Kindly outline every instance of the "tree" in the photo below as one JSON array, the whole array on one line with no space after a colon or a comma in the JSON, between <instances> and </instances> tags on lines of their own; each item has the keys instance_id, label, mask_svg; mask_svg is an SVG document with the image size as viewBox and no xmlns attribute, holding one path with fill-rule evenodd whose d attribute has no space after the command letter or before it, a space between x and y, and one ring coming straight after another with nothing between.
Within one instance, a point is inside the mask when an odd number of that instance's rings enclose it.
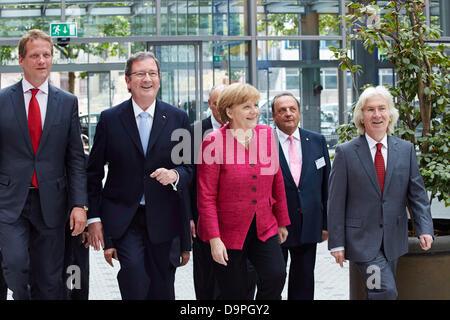
<instances>
[{"instance_id":1,"label":"tree","mask_svg":"<svg viewBox=\"0 0 450 320\"><path fill-rule=\"evenodd\" d=\"M351 32L348 36L349 40L362 41L365 49L372 53L376 47L384 52L388 61L392 63L397 78L394 87L389 88L396 101L396 106L399 110L400 118L395 134L415 144L420 151L417 157L426 188L431 193L430 202L436 197L440 200L444 200L446 206L450 205L450 165L448 154L450 147L450 112L449 105L450 63L443 44L432 43L440 37L440 30L434 26L428 26L423 11L425 5L423 0L397 0L388 2L381 8L373 2L367 5L348 1L349 14L343 16L343 22ZM351 71L353 80L357 73L362 71L363 67L354 65L346 50L330 47L336 58L340 61L341 69ZM353 123L340 128L341 141L349 140L355 134ZM353 81L355 91L358 95L358 89Z\"/></svg>"}]
</instances>

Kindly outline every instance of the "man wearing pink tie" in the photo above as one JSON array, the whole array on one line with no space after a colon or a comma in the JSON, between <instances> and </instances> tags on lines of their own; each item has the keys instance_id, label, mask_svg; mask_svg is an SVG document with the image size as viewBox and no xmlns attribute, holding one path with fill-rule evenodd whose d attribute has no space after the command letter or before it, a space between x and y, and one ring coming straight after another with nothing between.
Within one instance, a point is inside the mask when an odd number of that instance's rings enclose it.
<instances>
[{"instance_id":1,"label":"man wearing pink tie","mask_svg":"<svg viewBox=\"0 0 450 320\"><path fill-rule=\"evenodd\" d=\"M330 162L327 146L324 136L314 132L299 128L300 116L299 102L291 93L281 93L272 99L272 116L277 127L276 132L279 140L280 148L279 157L284 180L289 214L291 225L287 227L288 235L286 242L282 246L286 263L289 253L291 258L288 288L288 300L314 300L314 272L317 243L327 239L327 193Z\"/></svg>"}]
</instances>

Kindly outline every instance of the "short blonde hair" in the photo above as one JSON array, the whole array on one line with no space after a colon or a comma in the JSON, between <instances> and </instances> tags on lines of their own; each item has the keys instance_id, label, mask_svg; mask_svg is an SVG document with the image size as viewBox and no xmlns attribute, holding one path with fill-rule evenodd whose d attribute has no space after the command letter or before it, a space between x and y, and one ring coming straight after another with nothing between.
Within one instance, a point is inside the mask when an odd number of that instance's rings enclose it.
<instances>
[{"instance_id":1,"label":"short blonde hair","mask_svg":"<svg viewBox=\"0 0 450 320\"><path fill-rule=\"evenodd\" d=\"M53 57L54 50L53 52L53 45L52 38L44 32L42 30L36 29L31 29L27 34L23 35L19 42L18 48L19 50L19 55L21 58L25 58L27 52L26 51L26 45L30 40L34 40L41 39L46 41L49 42L51 49L51 53Z\"/></svg>"},{"instance_id":2,"label":"short blonde hair","mask_svg":"<svg viewBox=\"0 0 450 320\"><path fill-rule=\"evenodd\" d=\"M259 100L260 96L259 92L256 88L249 84L241 83L235 83L230 85L223 89L218 98L217 106L222 123L230 122L230 120L226 112L226 110L234 105L243 103L251 99Z\"/></svg>"},{"instance_id":3,"label":"short blonde hair","mask_svg":"<svg viewBox=\"0 0 450 320\"><path fill-rule=\"evenodd\" d=\"M353 121L357 128L358 135L365 135L365 128L362 122L363 116L362 111L365 106L368 99L378 95L385 99L388 105L388 109L391 116L391 120L387 128L387 134L392 136L394 129L399 117L399 113L394 104L393 97L387 88L383 86L378 86L376 87L370 87L366 88L360 96L358 101L355 107L353 115Z\"/></svg>"}]
</instances>

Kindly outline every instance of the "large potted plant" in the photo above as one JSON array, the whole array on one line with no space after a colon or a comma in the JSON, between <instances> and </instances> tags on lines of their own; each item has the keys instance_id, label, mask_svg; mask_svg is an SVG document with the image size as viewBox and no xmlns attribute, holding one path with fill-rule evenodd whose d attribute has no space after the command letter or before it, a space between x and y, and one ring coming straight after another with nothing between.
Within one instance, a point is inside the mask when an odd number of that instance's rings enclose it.
<instances>
[{"instance_id":1,"label":"large potted plant","mask_svg":"<svg viewBox=\"0 0 450 320\"><path fill-rule=\"evenodd\" d=\"M351 1L347 2L348 14L341 16L350 46L352 40L361 41L368 52L372 54L376 48L387 61L391 63L396 75L395 85L389 88L396 101L396 106L399 110L400 118L395 134L404 139L417 145L419 166L427 189L430 195L430 205L435 198L444 202L446 207L450 205L450 163L448 155L450 148L450 93L449 89L450 77L450 63L443 44L432 43L440 37L440 30L434 26L427 25L423 10L425 6L424 0L393 0L380 7L374 2L367 4ZM450 237L449 232L450 220L442 219L433 219L436 237L432 249L426 252L421 251L414 230L414 222L410 221L409 253L399 259L397 274L398 299L450 299ZM364 66L355 65L347 50L329 47L340 62L341 69L351 71L354 90L358 98L359 92L355 79L357 74L364 71ZM350 299L364 298L363 284L356 268L350 265ZM341 142L349 140L356 135L354 124L350 123L339 128Z\"/></svg>"}]
</instances>

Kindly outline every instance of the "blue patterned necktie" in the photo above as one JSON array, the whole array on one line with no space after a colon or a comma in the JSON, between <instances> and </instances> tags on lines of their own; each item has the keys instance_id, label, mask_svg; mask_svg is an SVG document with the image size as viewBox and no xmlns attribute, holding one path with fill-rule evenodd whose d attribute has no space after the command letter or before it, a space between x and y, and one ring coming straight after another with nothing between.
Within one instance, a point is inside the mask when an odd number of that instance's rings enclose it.
<instances>
[{"instance_id":1,"label":"blue patterned necktie","mask_svg":"<svg viewBox=\"0 0 450 320\"><path fill-rule=\"evenodd\" d=\"M142 145L144 153L144 155L146 155L150 134L150 127L149 123L148 118L150 114L146 112L141 112L139 115L140 118L139 123L139 132Z\"/></svg>"}]
</instances>

